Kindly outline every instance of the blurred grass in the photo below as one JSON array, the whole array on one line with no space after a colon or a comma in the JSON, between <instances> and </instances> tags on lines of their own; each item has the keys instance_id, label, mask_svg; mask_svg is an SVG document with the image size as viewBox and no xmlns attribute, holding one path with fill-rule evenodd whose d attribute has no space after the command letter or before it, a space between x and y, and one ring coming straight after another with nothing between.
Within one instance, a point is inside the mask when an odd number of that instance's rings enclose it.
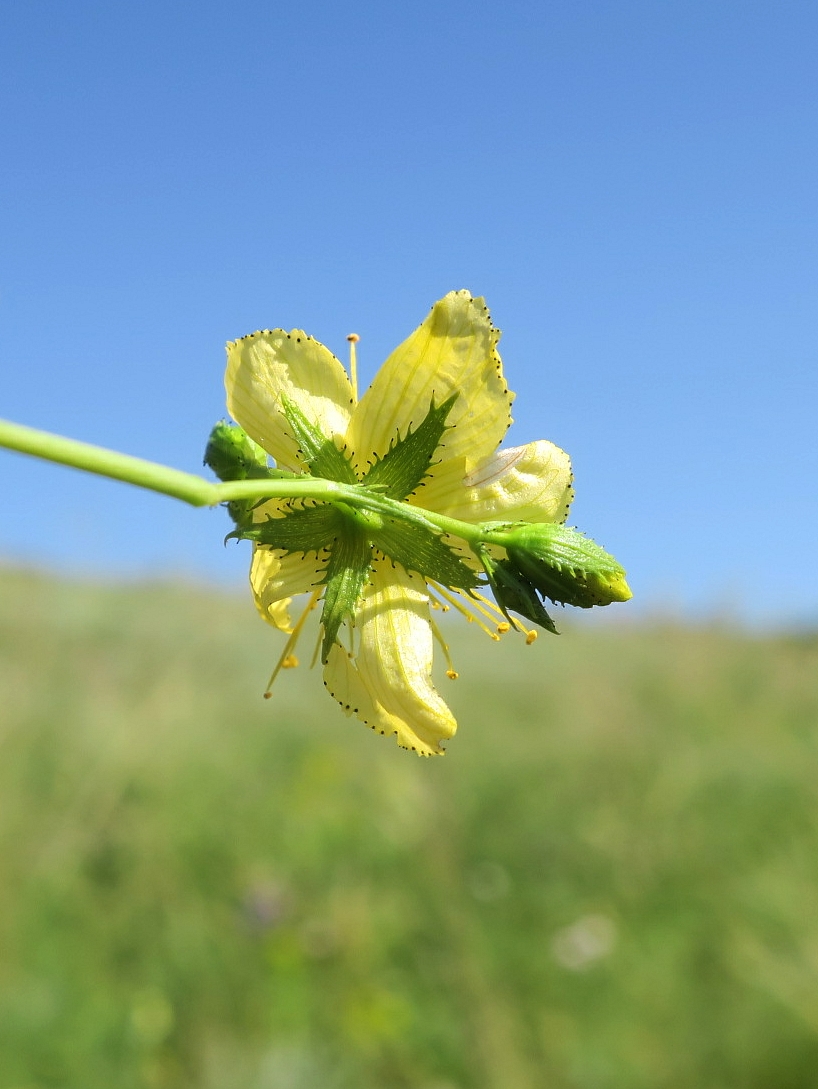
<instances>
[{"instance_id":1,"label":"blurred grass","mask_svg":"<svg viewBox=\"0 0 818 1089\"><path fill-rule=\"evenodd\" d=\"M393 1089L801 1089L818 1082L818 638L754 638L714 628L579 629L528 648L508 637L499 647L461 626L450 634L462 680L444 688L462 726L445 760L421 761L344 717L324 693L319 676L303 668L281 675L272 702L259 698L276 655L276 637L258 621L251 604L192 587L82 585L6 570L0 584L0 1089Z\"/></svg>"}]
</instances>

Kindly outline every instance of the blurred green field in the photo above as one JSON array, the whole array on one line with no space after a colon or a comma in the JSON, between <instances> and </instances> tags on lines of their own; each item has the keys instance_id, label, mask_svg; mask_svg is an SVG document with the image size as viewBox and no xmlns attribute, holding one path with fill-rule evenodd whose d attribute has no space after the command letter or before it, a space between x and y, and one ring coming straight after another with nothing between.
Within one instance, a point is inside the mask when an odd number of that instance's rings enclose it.
<instances>
[{"instance_id":1,"label":"blurred green field","mask_svg":"<svg viewBox=\"0 0 818 1089\"><path fill-rule=\"evenodd\" d=\"M509 637L498 646L464 626L450 630L461 680L442 683L461 725L443 760L421 761L341 714L306 667L281 675L271 702L260 699L276 650L276 636L257 619L251 602L192 587L157 585L98 587L6 570L0 583L0 1089L756 1089L799 1089L818 1085L818 638L746 637L727 630L673 627L577 629L526 648Z\"/></svg>"}]
</instances>

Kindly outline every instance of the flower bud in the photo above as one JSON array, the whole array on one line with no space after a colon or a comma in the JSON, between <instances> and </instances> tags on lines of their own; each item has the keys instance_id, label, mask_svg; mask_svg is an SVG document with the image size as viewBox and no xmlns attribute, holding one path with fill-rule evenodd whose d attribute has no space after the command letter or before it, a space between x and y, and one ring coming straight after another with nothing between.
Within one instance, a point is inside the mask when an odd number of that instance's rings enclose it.
<instances>
[{"instance_id":1,"label":"flower bud","mask_svg":"<svg viewBox=\"0 0 818 1089\"><path fill-rule=\"evenodd\" d=\"M633 596L626 582L624 569L604 549L575 529L556 524L536 523L519 526L508 531L503 542L511 565L543 596L555 602L586 608L626 601Z\"/></svg>"},{"instance_id":2,"label":"flower bud","mask_svg":"<svg viewBox=\"0 0 818 1089\"><path fill-rule=\"evenodd\" d=\"M215 425L210 434L203 461L221 481L228 481L261 478L268 476L267 456L264 450L249 437L240 427L221 421Z\"/></svg>"},{"instance_id":3,"label":"flower bud","mask_svg":"<svg viewBox=\"0 0 818 1089\"><path fill-rule=\"evenodd\" d=\"M222 421L215 425L210 434L204 456L204 462L220 480L225 482L286 477L294 475L268 466L267 453L241 427ZM234 500L226 504L227 512L238 528L227 538L242 537L244 529L253 524L252 512L259 500Z\"/></svg>"}]
</instances>

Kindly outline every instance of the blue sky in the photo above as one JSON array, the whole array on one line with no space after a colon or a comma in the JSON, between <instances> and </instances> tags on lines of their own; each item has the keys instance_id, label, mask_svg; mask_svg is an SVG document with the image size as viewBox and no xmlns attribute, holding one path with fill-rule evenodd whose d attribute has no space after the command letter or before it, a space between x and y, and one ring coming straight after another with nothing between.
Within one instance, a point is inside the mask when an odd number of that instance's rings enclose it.
<instances>
[{"instance_id":1,"label":"blue sky","mask_svg":"<svg viewBox=\"0 0 818 1089\"><path fill-rule=\"evenodd\" d=\"M0 9L0 415L197 472L209 426L223 415L224 342L260 327L302 327L342 355L348 331L360 332L359 358L364 379L446 291L463 286L485 296L503 336L500 349L516 400L511 442L547 437L571 452L578 495L572 519L624 562L636 595L631 615L668 608L693 617L726 615L777 623L818 619L818 455L813 434L818 398L818 213L818 8L812 2L661 2L347 3L98 2L29 0ZM227 517L0 451L0 557L102 576L172 573L237 585L246 578L246 546L221 547Z\"/></svg>"}]
</instances>

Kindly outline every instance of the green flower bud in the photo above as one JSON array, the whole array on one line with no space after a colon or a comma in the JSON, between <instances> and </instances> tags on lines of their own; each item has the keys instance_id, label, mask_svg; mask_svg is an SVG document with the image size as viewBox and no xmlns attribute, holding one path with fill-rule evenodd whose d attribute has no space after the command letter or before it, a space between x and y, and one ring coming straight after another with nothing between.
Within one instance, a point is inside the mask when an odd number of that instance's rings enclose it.
<instances>
[{"instance_id":1,"label":"green flower bud","mask_svg":"<svg viewBox=\"0 0 818 1089\"><path fill-rule=\"evenodd\" d=\"M503 543L512 567L543 596L555 602L586 608L626 601L633 596L626 582L624 570L609 553L577 530L557 524L535 523L516 527L505 533Z\"/></svg>"},{"instance_id":2,"label":"green flower bud","mask_svg":"<svg viewBox=\"0 0 818 1089\"><path fill-rule=\"evenodd\" d=\"M251 439L242 428L221 420L211 431L205 451L204 462L221 481L231 481L293 477L293 474L269 467L266 451ZM252 524L252 511L259 501L247 500L236 500L226 503L228 513L240 531ZM241 537L243 532L233 532L227 538Z\"/></svg>"},{"instance_id":3,"label":"green flower bud","mask_svg":"<svg viewBox=\"0 0 818 1089\"><path fill-rule=\"evenodd\" d=\"M239 427L223 420L215 425L210 434L204 456L204 464L208 466L221 481L228 481L263 478L270 475L265 451L257 444Z\"/></svg>"},{"instance_id":4,"label":"green flower bud","mask_svg":"<svg viewBox=\"0 0 818 1089\"><path fill-rule=\"evenodd\" d=\"M272 480L287 477L294 480L295 474L285 473L283 469L272 469L267 463L267 453L240 427L222 419L210 433L205 450L205 463L220 480ZM253 526L253 510L261 500L237 499L224 504L237 529L224 540L248 536L245 531Z\"/></svg>"}]
</instances>

